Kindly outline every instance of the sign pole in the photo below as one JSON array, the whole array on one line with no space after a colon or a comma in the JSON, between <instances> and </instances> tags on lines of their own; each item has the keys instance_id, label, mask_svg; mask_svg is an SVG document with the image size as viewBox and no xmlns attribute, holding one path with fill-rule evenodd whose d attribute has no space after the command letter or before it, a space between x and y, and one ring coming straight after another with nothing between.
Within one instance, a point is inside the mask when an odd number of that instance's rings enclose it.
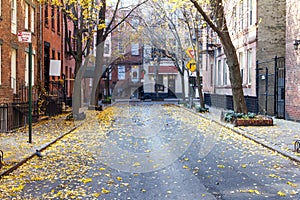
<instances>
[{"instance_id":1,"label":"sign pole","mask_svg":"<svg viewBox=\"0 0 300 200\"><path fill-rule=\"evenodd\" d=\"M29 138L28 142L31 143L32 143L32 56L33 52L32 47L31 32L18 32L18 38L19 42L24 42L29 44L29 54L28 79L29 84L28 89L28 99L29 107L28 111L29 111L28 115L29 127Z\"/></svg>"},{"instance_id":2,"label":"sign pole","mask_svg":"<svg viewBox=\"0 0 300 200\"><path fill-rule=\"evenodd\" d=\"M29 90L28 94L29 104L29 117L28 115L29 121L29 141L27 142L32 143L32 44L30 41L29 46L29 69L28 71L29 75L28 73L29 81Z\"/></svg>"}]
</instances>

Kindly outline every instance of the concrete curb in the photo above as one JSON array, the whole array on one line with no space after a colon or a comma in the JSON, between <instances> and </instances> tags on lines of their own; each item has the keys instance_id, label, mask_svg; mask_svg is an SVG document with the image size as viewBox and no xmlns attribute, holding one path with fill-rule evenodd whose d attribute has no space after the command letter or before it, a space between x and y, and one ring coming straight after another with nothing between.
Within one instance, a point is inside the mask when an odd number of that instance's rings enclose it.
<instances>
[{"instance_id":1,"label":"concrete curb","mask_svg":"<svg viewBox=\"0 0 300 200\"><path fill-rule=\"evenodd\" d=\"M35 155L35 151L34 153L30 155L26 158L25 158L10 168L0 174L0 179L4 176L9 174L25 163L29 160L33 158ZM55 139L52 141L43 145L42 146L40 149L37 150L42 151L44 150L48 147L55 143L61 139L65 136L72 132L82 125L82 123L78 125L67 131L60 136Z\"/></svg>"},{"instance_id":2,"label":"concrete curb","mask_svg":"<svg viewBox=\"0 0 300 200\"><path fill-rule=\"evenodd\" d=\"M256 138L246 133L248 132L240 128L237 128L240 130L236 130L232 128L226 124L216 120L205 117L203 114L198 113L193 110L181 106L177 106L184 109L192 113L205 119L213 121L213 122L218 124L229 129L238 134L248 139L253 141L258 144L262 145L262 146L280 154L296 162L300 163L300 158L288 152L284 151L281 149L276 147L269 144L263 143L265 142L260 141Z\"/></svg>"}]
</instances>

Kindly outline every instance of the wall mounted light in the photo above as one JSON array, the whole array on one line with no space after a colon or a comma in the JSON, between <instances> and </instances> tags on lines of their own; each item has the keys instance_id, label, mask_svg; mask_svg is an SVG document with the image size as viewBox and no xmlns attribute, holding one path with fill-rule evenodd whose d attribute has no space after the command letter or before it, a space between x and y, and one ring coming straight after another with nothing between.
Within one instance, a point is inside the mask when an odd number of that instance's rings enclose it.
<instances>
[{"instance_id":1,"label":"wall mounted light","mask_svg":"<svg viewBox=\"0 0 300 200\"><path fill-rule=\"evenodd\" d=\"M294 40L293 45L295 50L298 50L298 48L299 50L300 40Z\"/></svg>"}]
</instances>

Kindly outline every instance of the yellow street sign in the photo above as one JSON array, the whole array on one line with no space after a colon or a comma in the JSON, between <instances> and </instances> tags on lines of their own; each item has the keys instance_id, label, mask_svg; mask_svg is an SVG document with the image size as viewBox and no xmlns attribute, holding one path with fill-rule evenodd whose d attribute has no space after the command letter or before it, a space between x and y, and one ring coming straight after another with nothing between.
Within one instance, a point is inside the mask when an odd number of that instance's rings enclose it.
<instances>
[{"instance_id":1,"label":"yellow street sign","mask_svg":"<svg viewBox=\"0 0 300 200\"><path fill-rule=\"evenodd\" d=\"M196 69L196 61L193 59L191 59L186 65L187 68L192 72L194 72Z\"/></svg>"},{"instance_id":2,"label":"yellow street sign","mask_svg":"<svg viewBox=\"0 0 300 200\"><path fill-rule=\"evenodd\" d=\"M192 59L194 59L194 51L192 47L190 47L186 49L186 52L188 56Z\"/></svg>"}]
</instances>

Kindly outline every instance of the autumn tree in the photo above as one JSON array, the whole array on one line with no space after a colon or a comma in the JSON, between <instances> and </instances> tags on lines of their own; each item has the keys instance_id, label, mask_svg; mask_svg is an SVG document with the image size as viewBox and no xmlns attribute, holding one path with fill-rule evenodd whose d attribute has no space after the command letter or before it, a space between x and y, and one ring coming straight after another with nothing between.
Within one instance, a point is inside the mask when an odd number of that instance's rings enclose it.
<instances>
[{"instance_id":1,"label":"autumn tree","mask_svg":"<svg viewBox=\"0 0 300 200\"><path fill-rule=\"evenodd\" d=\"M166 0L168 4L172 5L174 8L183 8L194 7L199 12L202 17L202 19L217 35L221 42L225 54L227 59L227 63L229 71L229 78L231 83L231 87L233 99L234 111L241 113L247 113L247 108L244 96L244 93L242 85L242 79L240 74L240 70L239 63L235 47L230 36L229 30L227 25L227 21L224 7L226 2L222 0L212 0L208 1L200 0L184 0L180 1L176 0Z\"/></svg>"},{"instance_id":2,"label":"autumn tree","mask_svg":"<svg viewBox=\"0 0 300 200\"><path fill-rule=\"evenodd\" d=\"M227 59L227 63L229 70L229 76L231 84L232 94L233 98L234 110L235 112L244 113L248 113L247 108L245 100L244 95L242 84L242 79L240 74L240 70L239 63L235 47L233 44L229 31L225 14L224 4L225 2L221 0L211 0L209 4L205 1L190 0L190 1L201 15L203 19L213 31L215 31L219 38L224 49L225 54Z\"/></svg>"},{"instance_id":3,"label":"autumn tree","mask_svg":"<svg viewBox=\"0 0 300 200\"><path fill-rule=\"evenodd\" d=\"M110 34L119 26L123 23L125 23L126 19L140 6L149 0L142 1L136 4L127 6L126 8L127 12L123 15L119 13L125 8L121 4L121 0L117 0L114 4L110 4L105 0L101 0L101 8L98 14L98 24L102 24L107 21L105 28L101 26L97 26L96 33L96 42L95 40L96 48L96 59L94 75L93 86L91 94L91 98L90 105L97 106L98 96L100 92L100 86L99 82L103 73L106 71L104 63L104 43L109 34ZM109 7L109 14L107 11Z\"/></svg>"},{"instance_id":4,"label":"autumn tree","mask_svg":"<svg viewBox=\"0 0 300 200\"><path fill-rule=\"evenodd\" d=\"M181 78L182 94L183 101L185 101L186 96L185 87L185 77L188 73L187 69L185 65L185 61L187 58L185 51L187 47L185 42L187 38L186 35L186 28L184 24L178 25L179 14L167 7L161 2L149 2L146 9L151 13L150 18L144 18L142 25L143 27L144 43L149 45L158 50L164 55L158 55L166 57L172 60L177 69L179 73Z\"/></svg>"}]
</instances>

